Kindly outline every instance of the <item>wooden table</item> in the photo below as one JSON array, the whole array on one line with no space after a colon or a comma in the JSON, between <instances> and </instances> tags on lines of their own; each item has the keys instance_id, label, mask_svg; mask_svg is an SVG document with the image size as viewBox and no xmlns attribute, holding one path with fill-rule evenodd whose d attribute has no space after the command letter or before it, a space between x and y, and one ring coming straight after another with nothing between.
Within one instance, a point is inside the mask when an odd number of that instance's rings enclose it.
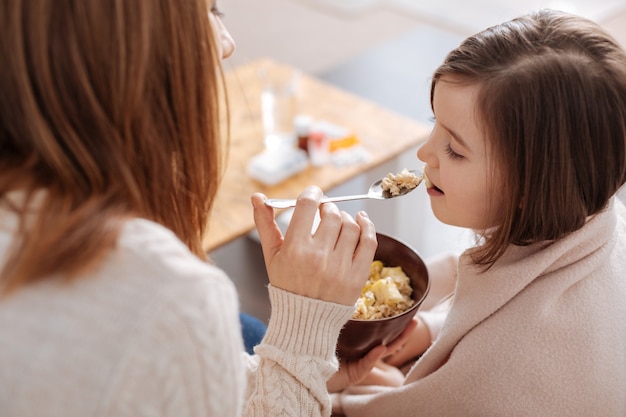
<instances>
[{"instance_id":1,"label":"wooden table","mask_svg":"<svg viewBox=\"0 0 626 417\"><path fill-rule=\"evenodd\" d=\"M346 92L305 74L301 75L298 96L298 112L353 130L371 156L370 162L340 168L330 164L320 167L310 167L279 184L270 187L251 179L246 172L249 159L263 150L263 137L260 106L261 84L258 75L260 68L273 65L282 67L286 66L267 59L261 59L226 72L225 78L230 108L230 148L225 173L215 202L207 235L204 241L205 250L210 251L250 232L255 228L250 200L251 194L258 191L275 198L296 198L307 185L316 185L327 191L373 168L393 159L405 151L417 145L427 137L430 128L408 118L398 115L362 98ZM381 80L381 82L393 82L393 80Z\"/></svg>"}]
</instances>

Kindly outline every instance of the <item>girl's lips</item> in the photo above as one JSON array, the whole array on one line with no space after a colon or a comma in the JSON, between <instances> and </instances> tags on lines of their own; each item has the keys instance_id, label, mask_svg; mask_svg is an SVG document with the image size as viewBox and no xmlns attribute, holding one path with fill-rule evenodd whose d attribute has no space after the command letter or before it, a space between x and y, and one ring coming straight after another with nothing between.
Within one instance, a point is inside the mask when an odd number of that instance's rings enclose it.
<instances>
[{"instance_id":1,"label":"girl's lips","mask_svg":"<svg viewBox=\"0 0 626 417\"><path fill-rule=\"evenodd\" d=\"M431 196L440 196L444 194L443 191L434 185L427 176L428 175L424 174L424 179L427 190L427 193Z\"/></svg>"},{"instance_id":2,"label":"girl's lips","mask_svg":"<svg viewBox=\"0 0 626 417\"><path fill-rule=\"evenodd\" d=\"M427 190L427 194L432 197L435 197L444 195L444 193L442 191L435 187L428 187Z\"/></svg>"}]
</instances>

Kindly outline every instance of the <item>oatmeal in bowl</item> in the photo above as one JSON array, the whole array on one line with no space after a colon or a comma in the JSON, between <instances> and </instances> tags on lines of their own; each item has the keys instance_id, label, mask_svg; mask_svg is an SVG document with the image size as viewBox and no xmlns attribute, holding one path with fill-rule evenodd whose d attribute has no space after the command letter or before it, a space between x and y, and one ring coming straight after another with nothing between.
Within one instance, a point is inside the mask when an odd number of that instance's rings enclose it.
<instances>
[{"instance_id":1,"label":"oatmeal in bowl","mask_svg":"<svg viewBox=\"0 0 626 417\"><path fill-rule=\"evenodd\" d=\"M338 357L342 360L354 360L362 357L373 348L381 344L388 344L401 334L412 319L427 296L430 286L429 276L425 264L419 254L412 248L399 240L377 232L378 246L370 274L375 276L378 268L380 272L377 280L369 280L363 289L361 298L355 303L355 312L353 318L348 321L340 333L337 348ZM370 295L363 297L369 291L379 296L378 301L372 302ZM409 283L403 282L399 270L408 277ZM382 279L381 283L372 289L374 282ZM402 296L408 293L409 301ZM395 285L396 280L400 282L399 286Z\"/></svg>"}]
</instances>

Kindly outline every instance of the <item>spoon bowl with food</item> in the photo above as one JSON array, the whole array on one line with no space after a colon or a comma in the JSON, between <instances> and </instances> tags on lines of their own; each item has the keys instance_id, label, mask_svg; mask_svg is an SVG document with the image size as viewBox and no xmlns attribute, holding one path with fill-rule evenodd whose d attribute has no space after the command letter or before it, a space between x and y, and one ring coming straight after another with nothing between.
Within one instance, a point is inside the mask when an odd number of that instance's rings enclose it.
<instances>
[{"instance_id":1,"label":"spoon bowl with food","mask_svg":"<svg viewBox=\"0 0 626 417\"><path fill-rule=\"evenodd\" d=\"M422 170L416 169L411 170L403 169L400 173L396 174L390 173L373 183L366 194L351 195L347 196L325 197L321 200L322 203L331 202L337 202L362 199L379 199L377 200L389 199L405 195L414 190L422 181L424 177ZM282 209L296 206L296 199L266 199L265 204L274 208Z\"/></svg>"}]
</instances>

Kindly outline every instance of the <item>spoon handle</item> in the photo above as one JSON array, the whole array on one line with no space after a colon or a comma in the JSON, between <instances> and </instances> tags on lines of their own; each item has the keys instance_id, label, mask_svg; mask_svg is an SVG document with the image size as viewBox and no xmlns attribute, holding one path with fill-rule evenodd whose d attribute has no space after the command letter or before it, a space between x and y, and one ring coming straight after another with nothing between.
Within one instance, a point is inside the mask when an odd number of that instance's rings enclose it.
<instances>
[{"instance_id":1,"label":"spoon handle","mask_svg":"<svg viewBox=\"0 0 626 417\"><path fill-rule=\"evenodd\" d=\"M295 207L297 199L266 199L265 204L271 207L281 209L292 207ZM331 197L325 197L321 199L320 203L335 202L346 201L350 200L365 199L371 197L367 194L362 194L358 195L341 196Z\"/></svg>"},{"instance_id":2,"label":"spoon handle","mask_svg":"<svg viewBox=\"0 0 626 417\"><path fill-rule=\"evenodd\" d=\"M322 204L323 203L330 202L338 202L345 201L362 199L366 199L372 197L368 194L361 194L359 195L338 196L334 197L325 197L321 199Z\"/></svg>"}]
</instances>

